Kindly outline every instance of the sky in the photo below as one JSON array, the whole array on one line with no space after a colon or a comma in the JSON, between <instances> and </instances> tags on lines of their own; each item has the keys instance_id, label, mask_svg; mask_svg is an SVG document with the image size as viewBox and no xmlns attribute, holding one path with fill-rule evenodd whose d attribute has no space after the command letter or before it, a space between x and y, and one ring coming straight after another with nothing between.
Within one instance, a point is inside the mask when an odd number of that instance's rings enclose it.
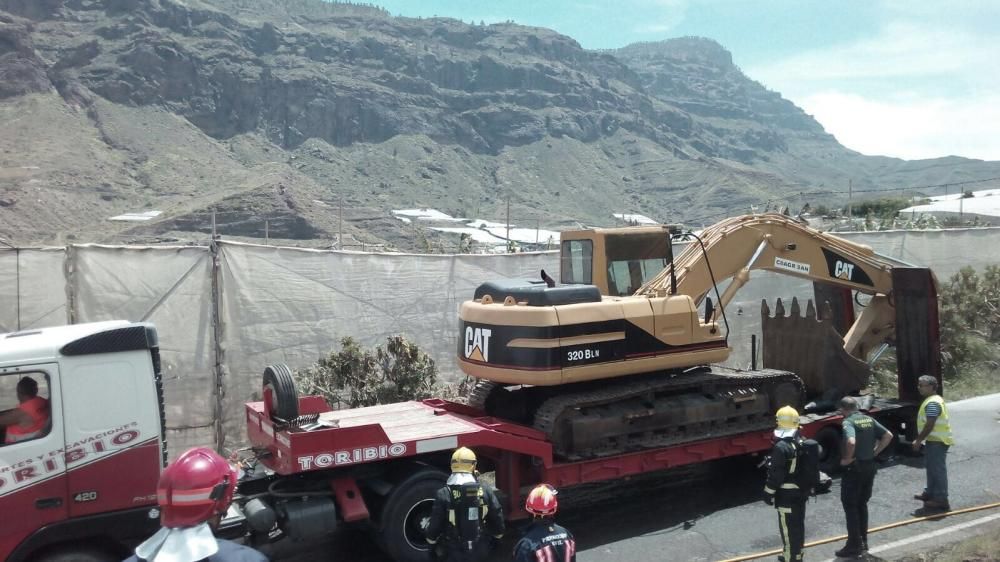
<instances>
[{"instance_id":1,"label":"sky","mask_svg":"<svg viewBox=\"0 0 1000 562\"><path fill-rule=\"evenodd\" d=\"M917 159L954 155L987 160L1000 160L1000 2L989 0L924 1L880 0L619 0L613 1L569 0L373 0L393 14L414 17L446 16L469 22L493 23L512 20L520 24L550 28L576 39L585 49L614 48L641 41L654 41L683 36L710 37L725 46L746 75L789 99L815 118L845 146L865 154Z\"/></svg>"}]
</instances>

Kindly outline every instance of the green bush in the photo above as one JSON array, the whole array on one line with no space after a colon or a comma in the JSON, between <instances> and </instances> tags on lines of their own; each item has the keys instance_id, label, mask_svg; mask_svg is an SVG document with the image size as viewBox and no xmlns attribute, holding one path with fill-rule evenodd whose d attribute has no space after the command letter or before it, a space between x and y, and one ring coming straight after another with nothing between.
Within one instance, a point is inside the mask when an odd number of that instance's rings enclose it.
<instances>
[{"instance_id":1,"label":"green bush","mask_svg":"<svg viewBox=\"0 0 1000 562\"><path fill-rule=\"evenodd\" d=\"M332 406L353 408L428 398L432 396L437 386L437 369L434 361L414 344L399 335L387 338L386 344L373 350L363 349L351 336L341 339L341 349L330 353L311 366L295 374L302 393L322 395Z\"/></svg>"}]
</instances>

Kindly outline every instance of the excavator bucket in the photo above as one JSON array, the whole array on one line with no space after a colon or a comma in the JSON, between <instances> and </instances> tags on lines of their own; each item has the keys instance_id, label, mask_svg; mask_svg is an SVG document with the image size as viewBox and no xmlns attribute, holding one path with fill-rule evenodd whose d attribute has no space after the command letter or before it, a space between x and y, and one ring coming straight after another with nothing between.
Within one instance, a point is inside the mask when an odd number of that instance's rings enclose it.
<instances>
[{"instance_id":1,"label":"excavator bucket","mask_svg":"<svg viewBox=\"0 0 1000 562\"><path fill-rule=\"evenodd\" d=\"M838 332L829 303L825 307L824 315L818 315L811 299L807 303L804 317L801 312L797 298L793 298L788 316L781 298L777 300L773 318L766 300L762 300L762 330L763 348L762 359L764 367L793 372L802 379L809 399L817 398L832 391L842 394L854 393L867 385L871 375L871 370L867 363L849 354L844 348L843 338Z\"/></svg>"}]
</instances>

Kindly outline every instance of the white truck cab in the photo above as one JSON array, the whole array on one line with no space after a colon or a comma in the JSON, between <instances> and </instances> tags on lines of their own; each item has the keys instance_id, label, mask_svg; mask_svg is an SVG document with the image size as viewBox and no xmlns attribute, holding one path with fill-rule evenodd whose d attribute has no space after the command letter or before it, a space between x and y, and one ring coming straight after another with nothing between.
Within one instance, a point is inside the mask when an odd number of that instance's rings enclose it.
<instances>
[{"instance_id":1,"label":"white truck cab","mask_svg":"<svg viewBox=\"0 0 1000 562\"><path fill-rule=\"evenodd\" d=\"M157 530L156 484L166 456L163 400L157 332L151 324L111 321L0 334L0 420L11 420L3 414L30 405L35 409L35 425L31 431L0 424L0 513L4 514L0 529L0 558L9 561L32 560L121 560L130 553L129 548ZM38 422L38 407L47 407L44 421ZM33 398L23 391L38 388Z\"/></svg>"}]
</instances>

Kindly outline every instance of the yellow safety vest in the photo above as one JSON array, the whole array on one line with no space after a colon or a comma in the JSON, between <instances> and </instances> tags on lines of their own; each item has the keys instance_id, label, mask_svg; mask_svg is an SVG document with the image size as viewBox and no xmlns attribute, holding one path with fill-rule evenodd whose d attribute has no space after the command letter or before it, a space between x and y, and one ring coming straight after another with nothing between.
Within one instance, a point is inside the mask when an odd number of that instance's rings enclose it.
<instances>
[{"instance_id":1,"label":"yellow safety vest","mask_svg":"<svg viewBox=\"0 0 1000 562\"><path fill-rule=\"evenodd\" d=\"M939 404L941 412L934 425L932 432L926 437L926 441L940 442L946 445L952 445L954 442L952 436L947 408L942 397L936 395L932 395L924 400L920 407L918 415L917 424L918 432L922 432L927 422L926 408L929 403L934 402Z\"/></svg>"}]
</instances>

